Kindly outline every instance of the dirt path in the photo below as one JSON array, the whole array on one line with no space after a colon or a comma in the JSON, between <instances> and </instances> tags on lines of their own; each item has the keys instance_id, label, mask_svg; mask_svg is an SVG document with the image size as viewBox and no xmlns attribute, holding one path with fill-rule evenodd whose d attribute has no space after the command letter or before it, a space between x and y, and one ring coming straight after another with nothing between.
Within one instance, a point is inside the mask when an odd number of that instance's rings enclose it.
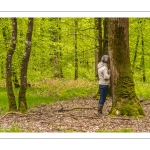
<instances>
[{"instance_id":1,"label":"dirt path","mask_svg":"<svg viewBox=\"0 0 150 150\"><path fill-rule=\"evenodd\" d=\"M36 108L34 108L30 109L28 114L11 113L4 116L0 116L0 127L6 129L10 128L11 126L15 126L19 127L22 131L23 132L96 132L99 130L119 130L127 128L133 130L133 132L150 132L150 102L146 101L141 103L146 113L146 117L145 117L141 119L134 117L115 117L103 116L99 117L97 114L97 105L98 101L95 100L91 97L89 97L85 99L79 99L79 98L69 101L59 101L50 105L41 105ZM107 100L104 106L104 114L108 114L108 113L111 108L111 100Z\"/></svg>"}]
</instances>

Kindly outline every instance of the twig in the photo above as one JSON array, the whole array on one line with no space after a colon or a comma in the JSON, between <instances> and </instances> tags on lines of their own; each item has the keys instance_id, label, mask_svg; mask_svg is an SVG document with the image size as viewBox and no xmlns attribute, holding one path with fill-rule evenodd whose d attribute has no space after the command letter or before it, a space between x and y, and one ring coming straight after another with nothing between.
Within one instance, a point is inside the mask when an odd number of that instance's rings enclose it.
<instances>
[{"instance_id":1,"label":"twig","mask_svg":"<svg viewBox=\"0 0 150 150\"><path fill-rule=\"evenodd\" d=\"M89 110L94 109L97 107L90 108L86 107L78 108L80 107L69 109L63 109L63 107L60 108L62 109L57 110L58 112L67 111L72 111L78 109L91 109Z\"/></svg>"},{"instance_id":2,"label":"twig","mask_svg":"<svg viewBox=\"0 0 150 150\"><path fill-rule=\"evenodd\" d=\"M111 117L111 119L116 119L127 120L131 120L131 118L127 118L119 117Z\"/></svg>"},{"instance_id":3,"label":"twig","mask_svg":"<svg viewBox=\"0 0 150 150\"><path fill-rule=\"evenodd\" d=\"M15 112L9 111L11 112L8 112L0 118L0 120L7 116L7 115L14 114L18 114L22 115L23 114L19 112Z\"/></svg>"}]
</instances>

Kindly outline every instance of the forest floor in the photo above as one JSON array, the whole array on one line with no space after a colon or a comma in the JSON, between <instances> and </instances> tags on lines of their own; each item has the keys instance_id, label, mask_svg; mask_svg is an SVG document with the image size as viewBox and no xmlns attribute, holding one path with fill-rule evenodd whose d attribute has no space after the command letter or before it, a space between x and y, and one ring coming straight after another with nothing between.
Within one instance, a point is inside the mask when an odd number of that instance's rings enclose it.
<instances>
[{"instance_id":1,"label":"forest floor","mask_svg":"<svg viewBox=\"0 0 150 150\"><path fill-rule=\"evenodd\" d=\"M67 101L58 101L49 105L39 105L38 107L29 109L28 114L14 113L6 113L5 115L1 115L0 118L0 128L5 130L10 128L13 126L18 127L21 131L22 132L103 132L126 129L131 129L133 133L134 132L150 132L150 101L147 101L141 102L141 106L142 104L144 111L145 109L146 116L142 118L132 117L124 117L118 116L112 117L107 115L111 108L112 104L111 99L107 99L103 109L104 116L99 116L97 113L97 107L98 101L96 100L92 97L88 97L86 98L77 98L73 100Z\"/></svg>"}]
</instances>

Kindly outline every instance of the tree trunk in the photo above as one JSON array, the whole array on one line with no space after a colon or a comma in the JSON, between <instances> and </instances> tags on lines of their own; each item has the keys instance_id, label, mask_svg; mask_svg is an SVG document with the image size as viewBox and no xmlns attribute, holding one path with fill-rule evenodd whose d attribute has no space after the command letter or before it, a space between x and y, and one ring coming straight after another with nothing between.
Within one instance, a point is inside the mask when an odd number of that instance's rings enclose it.
<instances>
[{"instance_id":1,"label":"tree trunk","mask_svg":"<svg viewBox=\"0 0 150 150\"><path fill-rule=\"evenodd\" d=\"M98 62L102 61L101 60L101 58L104 54L102 47L102 19L100 18L95 18L96 20L95 19L96 23L97 29L96 27L97 33L98 47Z\"/></svg>"},{"instance_id":2,"label":"tree trunk","mask_svg":"<svg viewBox=\"0 0 150 150\"><path fill-rule=\"evenodd\" d=\"M61 74L60 76L60 62L59 58L60 60L59 44L58 44L60 39L58 38L60 38L59 34L60 32L59 23L60 19L59 18L55 18L52 20L56 23L56 27L53 29L52 33L53 37L52 41L55 43L53 47L54 55L52 59L53 65L54 78L60 78Z\"/></svg>"},{"instance_id":3,"label":"tree trunk","mask_svg":"<svg viewBox=\"0 0 150 150\"><path fill-rule=\"evenodd\" d=\"M23 113L26 113L27 109L26 95L27 83L27 74L28 62L30 57L31 49L32 38L33 24L33 18L29 18L28 21L28 28L26 38L26 43L25 41L26 46L23 59L22 61L21 74L20 88L19 93L19 99L18 103L19 101L18 108L19 106L19 111Z\"/></svg>"},{"instance_id":4,"label":"tree trunk","mask_svg":"<svg viewBox=\"0 0 150 150\"><path fill-rule=\"evenodd\" d=\"M129 53L129 25L128 18L110 18L109 21L108 35L109 39L108 45L109 51L109 55L111 60L110 63L111 68L112 88L112 95L113 105L111 110L109 114L112 115L119 115L134 116L145 115L145 114L135 93L133 78L132 73L130 60Z\"/></svg>"},{"instance_id":5,"label":"tree trunk","mask_svg":"<svg viewBox=\"0 0 150 150\"><path fill-rule=\"evenodd\" d=\"M62 49L60 45L59 47L59 52L60 50L59 55L59 73L60 71L59 75L60 73L60 78L63 78L63 73L61 59L62 61L62 55L63 57L62 53ZM61 18L57 18L59 19L59 35L58 33L59 37L59 41L60 43L62 38L61 31L61 24L60 26L61 22Z\"/></svg>"},{"instance_id":6,"label":"tree trunk","mask_svg":"<svg viewBox=\"0 0 150 150\"><path fill-rule=\"evenodd\" d=\"M8 49L6 57L6 87L8 99L9 107L9 111L17 111L17 107L15 99L15 97L13 89L12 80L12 58L16 47L17 33L17 19L15 18L10 19L12 20L12 35L11 39L10 46Z\"/></svg>"},{"instance_id":7,"label":"tree trunk","mask_svg":"<svg viewBox=\"0 0 150 150\"><path fill-rule=\"evenodd\" d=\"M16 73L14 68L12 68L12 79L14 80L12 80L14 83L15 88L19 87L20 86L19 83L17 76L17 73ZM7 46L8 39L6 30L7 32L8 28L7 26L6 26L2 28L2 31L5 45L6 49L8 49L8 44ZM3 78L3 64L4 64L2 60L1 66L2 72L1 70L2 76Z\"/></svg>"},{"instance_id":8,"label":"tree trunk","mask_svg":"<svg viewBox=\"0 0 150 150\"><path fill-rule=\"evenodd\" d=\"M108 18L104 18L103 22L104 32L103 45L103 51L104 53L102 54L108 55Z\"/></svg>"},{"instance_id":9,"label":"tree trunk","mask_svg":"<svg viewBox=\"0 0 150 150\"><path fill-rule=\"evenodd\" d=\"M4 42L6 50L8 49L8 45L7 42L11 40L7 38L7 33L6 32L8 29L8 27L6 26L2 28L2 32L4 40ZM1 78L5 78L4 71L5 73L4 68L6 64L5 65L2 57L0 58L1 60Z\"/></svg>"},{"instance_id":10,"label":"tree trunk","mask_svg":"<svg viewBox=\"0 0 150 150\"><path fill-rule=\"evenodd\" d=\"M75 42L74 46L75 58L75 80L79 79L78 78L78 57L77 44L77 33L78 23L77 19L74 20L75 26Z\"/></svg>"},{"instance_id":11,"label":"tree trunk","mask_svg":"<svg viewBox=\"0 0 150 150\"><path fill-rule=\"evenodd\" d=\"M144 51L144 42L143 33L143 29L141 29L141 38L142 42L141 40L142 44L142 52L141 63L142 73L143 77L141 78L143 78L143 82L146 82L145 67L145 59L144 54L145 56Z\"/></svg>"},{"instance_id":12,"label":"tree trunk","mask_svg":"<svg viewBox=\"0 0 150 150\"><path fill-rule=\"evenodd\" d=\"M95 18L95 23L96 37L96 41L97 39L96 43L95 58L95 77L98 78L97 68L97 64L101 61L101 57L102 57L104 53L103 54L102 43L102 30L101 23L102 25L101 21L102 22L101 20L103 19L99 18Z\"/></svg>"},{"instance_id":13,"label":"tree trunk","mask_svg":"<svg viewBox=\"0 0 150 150\"><path fill-rule=\"evenodd\" d=\"M134 56L132 68L133 74L134 72L135 64L137 56L137 53L139 42L140 37L139 28L137 32L138 32L136 43ZM140 22L138 18L138 26Z\"/></svg>"}]
</instances>

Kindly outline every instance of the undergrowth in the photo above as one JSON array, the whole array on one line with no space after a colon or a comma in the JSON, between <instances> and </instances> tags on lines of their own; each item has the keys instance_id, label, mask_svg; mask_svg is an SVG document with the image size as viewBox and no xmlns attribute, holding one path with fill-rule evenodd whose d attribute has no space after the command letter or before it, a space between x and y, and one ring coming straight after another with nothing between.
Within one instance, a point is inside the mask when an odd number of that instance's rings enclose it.
<instances>
[{"instance_id":1,"label":"undergrowth","mask_svg":"<svg viewBox=\"0 0 150 150\"><path fill-rule=\"evenodd\" d=\"M27 89L26 96L28 108L34 107L40 104L49 104L58 101L64 101L73 99L77 97L82 97L84 98L92 95L96 93L97 89L97 82L93 81L82 80L80 79L73 81L75 80L57 79L44 79L39 82L35 83L31 83L31 87L28 87ZM0 114L2 114L4 112L8 111L8 101L5 87L0 87ZM17 103L19 88L14 88L14 91Z\"/></svg>"}]
</instances>

